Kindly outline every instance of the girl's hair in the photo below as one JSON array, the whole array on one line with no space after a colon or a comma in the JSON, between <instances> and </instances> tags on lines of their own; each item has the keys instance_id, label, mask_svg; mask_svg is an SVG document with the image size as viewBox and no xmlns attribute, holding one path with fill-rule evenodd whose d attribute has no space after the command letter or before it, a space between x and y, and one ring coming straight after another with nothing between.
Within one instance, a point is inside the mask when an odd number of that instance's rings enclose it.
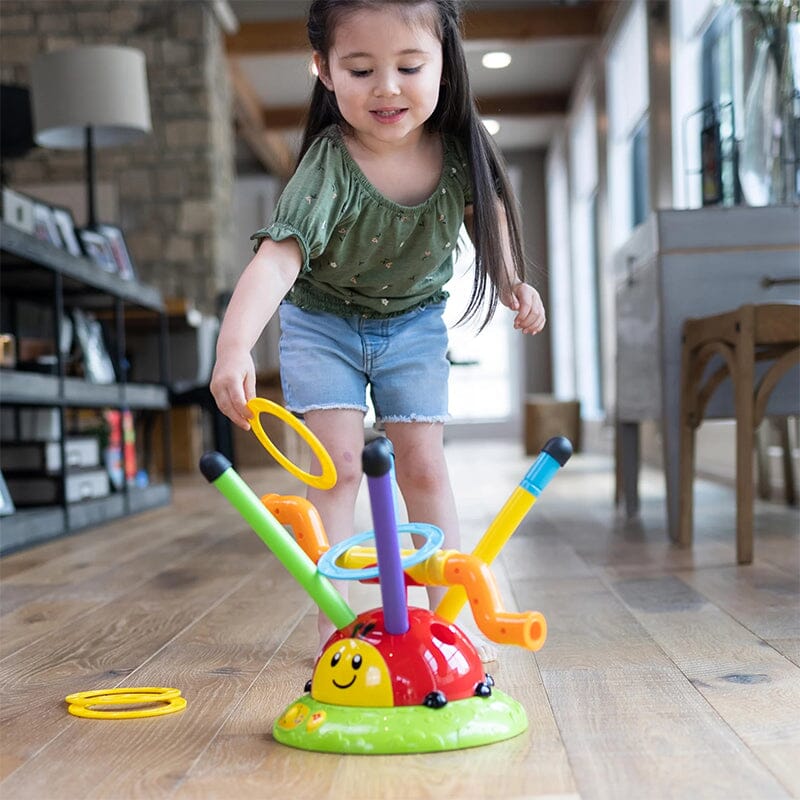
<instances>
[{"instance_id":1,"label":"girl's hair","mask_svg":"<svg viewBox=\"0 0 800 800\"><path fill-rule=\"evenodd\" d=\"M487 309L481 328L491 320L497 305L499 293L510 288L504 257L504 245L498 205L505 210L514 272L519 280L524 280L525 271L519 214L514 193L507 176L503 160L481 120L472 95L461 35L459 0L311 0L307 26L310 45L327 62L337 23L345 13L384 6L406 8L429 6L435 13L434 32L442 43L443 59L442 82L437 106L425 125L426 131L451 134L462 142L467 152L473 193L473 240L476 256L472 295L460 322L474 318L486 300ZM336 124L345 129L349 127L341 114L334 94L318 78L314 86L299 158L303 157L315 138L330 125Z\"/></svg>"}]
</instances>

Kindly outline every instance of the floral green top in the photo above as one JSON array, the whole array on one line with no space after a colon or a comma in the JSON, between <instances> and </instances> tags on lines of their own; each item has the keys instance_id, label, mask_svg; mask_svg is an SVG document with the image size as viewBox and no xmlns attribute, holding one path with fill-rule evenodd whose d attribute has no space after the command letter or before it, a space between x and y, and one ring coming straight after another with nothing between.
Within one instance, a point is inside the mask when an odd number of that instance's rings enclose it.
<instances>
[{"instance_id":1,"label":"floral green top","mask_svg":"<svg viewBox=\"0 0 800 800\"><path fill-rule=\"evenodd\" d=\"M330 312L338 316L360 315L373 318L393 316L448 297L442 286L452 277L454 253L466 206L473 202L465 150L453 137L444 138L444 164L438 187L426 201L416 206L403 206L386 198L371 184L350 155L336 126L330 127L312 144L280 197L270 225L253 234L257 249L264 237L279 241L292 237L297 239L303 255L302 269L286 300L304 309Z\"/></svg>"}]
</instances>

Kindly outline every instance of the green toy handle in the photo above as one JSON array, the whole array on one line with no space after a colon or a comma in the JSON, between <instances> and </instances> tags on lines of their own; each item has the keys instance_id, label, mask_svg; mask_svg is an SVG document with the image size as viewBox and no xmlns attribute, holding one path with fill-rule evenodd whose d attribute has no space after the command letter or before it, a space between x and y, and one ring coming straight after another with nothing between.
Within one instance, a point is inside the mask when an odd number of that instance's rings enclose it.
<instances>
[{"instance_id":1,"label":"green toy handle","mask_svg":"<svg viewBox=\"0 0 800 800\"><path fill-rule=\"evenodd\" d=\"M304 552L294 539L267 509L234 469L226 457L215 451L204 454L200 461L200 469L206 479L219 490L234 507L335 626L339 631L355 621L357 616L327 578L319 573L315 564Z\"/></svg>"}]
</instances>

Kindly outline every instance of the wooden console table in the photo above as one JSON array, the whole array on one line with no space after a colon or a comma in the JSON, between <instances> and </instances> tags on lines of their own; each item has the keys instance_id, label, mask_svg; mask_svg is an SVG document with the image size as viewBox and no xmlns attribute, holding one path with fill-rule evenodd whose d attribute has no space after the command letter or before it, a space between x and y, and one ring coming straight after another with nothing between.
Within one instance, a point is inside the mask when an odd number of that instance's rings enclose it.
<instances>
[{"instance_id":1,"label":"wooden console table","mask_svg":"<svg viewBox=\"0 0 800 800\"><path fill-rule=\"evenodd\" d=\"M677 538L681 329L685 319L728 311L745 303L800 302L800 206L759 208L741 207L656 211L615 254L617 359L616 370L617 475L628 516L638 512L639 426L644 419L661 421L669 536ZM768 406L769 415L797 413L799 376L795 369L775 388ZM729 386L722 386L710 404L705 418L733 418L733 404Z\"/></svg>"}]
</instances>

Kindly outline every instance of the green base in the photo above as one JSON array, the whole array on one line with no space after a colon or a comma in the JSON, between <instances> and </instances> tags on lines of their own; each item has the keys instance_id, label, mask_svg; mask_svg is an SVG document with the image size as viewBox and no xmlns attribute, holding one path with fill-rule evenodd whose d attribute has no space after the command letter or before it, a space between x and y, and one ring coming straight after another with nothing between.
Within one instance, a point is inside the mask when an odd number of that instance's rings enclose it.
<instances>
[{"instance_id":1,"label":"green base","mask_svg":"<svg viewBox=\"0 0 800 800\"><path fill-rule=\"evenodd\" d=\"M288 706L273 728L273 736L278 742L291 747L312 751L355 754L397 754L447 751L483 745L514 737L527 729L527 717L521 704L494 688L490 698L475 697L451 702L439 709L417 706L386 707L382 708L344 706L318 702L308 693Z\"/></svg>"}]
</instances>

